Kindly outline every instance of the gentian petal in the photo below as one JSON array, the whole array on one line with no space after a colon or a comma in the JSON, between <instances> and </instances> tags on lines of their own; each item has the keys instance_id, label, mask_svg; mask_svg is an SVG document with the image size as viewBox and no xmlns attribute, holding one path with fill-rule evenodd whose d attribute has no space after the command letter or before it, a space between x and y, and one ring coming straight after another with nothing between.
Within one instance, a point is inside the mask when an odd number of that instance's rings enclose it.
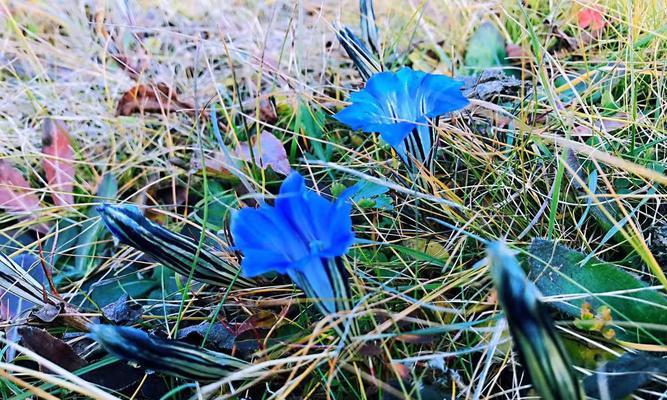
<instances>
[{"instance_id":1,"label":"gentian petal","mask_svg":"<svg viewBox=\"0 0 667 400\"><path fill-rule=\"evenodd\" d=\"M374 124L369 126L374 132L378 132L383 140L393 147L395 147L402 143L405 138L416 126L416 124L408 122L398 122L400 123L386 124Z\"/></svg>"},{"instance_id":2,"label":"gentian petal","mask_svg":"<svg viewBox=\"0 0 667 400\"><path fill-rule=\"evenodd\" d=\"M294 261L301 259L309 253L307 246L300 238L298 233L280 214L275 208L268 206L259 209L245 208L238 211L232 215L231 230L237 249L251 249L272 251L287 259Z\"/></svg>"},{"instance_id":3,"label":"gentian petal","mask_svg":"<svg viewBox=\"0 0 667 400\"><path fill-rule=\"evenodd\" d=\"M429 75L424 78L420 93L426 106L424 111L424 115L430 118L436 117L449 112L463 108L469 104L469 100L461 93L462 82L450 78L442 75Z\"/></svg>"},{"instance_id":4,"label":"gentian petal","mask_svg":"<svg viewBox=\"0 0 667 400\"><path fill-rule=\"evenodd\" d=\"M250 278L265 274L274 271L283 274L287 272L287 268L293 263L281 254L267 250L255 249L246 249L244 252L244 257L241 264L242 273L244 277Z\"/></svg>"},{"instance_id":5,"label":"gentian petal","mask_svg":"<svg viewBox=\"0 0 667 400\"><path fill-rule=\"evenodd\" d=\"M346 202L346 198L331 202L306 187L304 178L296 172L286 178L282 185L274 207L263 205L259 209L245 208L234 213L232 217L231 231L237 248L245 255L241 267L244 275L249 277L263 274L272 271L289 274L293 281L310 296L325 299L320 308L325 313L336 312L335 290L326 271L332 260L345 254L355 240L350 217L351 205ZM346 276L336 281L340 287L341 282L348 284Z\"/></svg>"},{"instance_id":6,"label":"gentian petal","mask_svg":"<svg viewBox=\"0 0 667 400\"><path fill-rule=\"evenodd\" d=\"M288 272L291 279L305 292L307 296L319 300L320 306L324 309L325 313L336 313L336 304L334 290L327 274L322 260L318 257L310 257Z\"/></svg>"}]
</instances>

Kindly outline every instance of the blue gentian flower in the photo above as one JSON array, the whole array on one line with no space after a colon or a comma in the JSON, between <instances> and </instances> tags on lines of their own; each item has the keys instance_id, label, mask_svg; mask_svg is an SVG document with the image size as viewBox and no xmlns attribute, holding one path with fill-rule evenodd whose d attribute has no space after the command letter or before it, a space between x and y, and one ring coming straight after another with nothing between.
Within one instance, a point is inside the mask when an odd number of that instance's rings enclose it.
<instances>
[{"instance_id":1,"label":"blue gentian flower","mask_svg":"<svg viewBox=\"0 0 667 400\"><path fill-rule=\"evenodd\" d=\"M414 166L412 158L430 168L436 132L433 128L436 119L444 114L464 108L470 103L460 90L463 83L443 75L430 74L404 67L397 72L381 72L374 75L368 80L364 89L351 94L350 99L351 105L336 114L334 118L356 130L372 133L379 133L382 139L394 148L401 159L409 166Z\"/></svg>"},{"instance_id":2,"label":"blue gentian flower","mask_svg":"<svg viewBox=\"0 0 667 400\"><path fill-rule=\"evenodd\" d=\"M241 266L243 275L250 278L270 272L285 274L310 297L319 299L318 305L323 313L333 313L343 309L347 297L347 279L340 257L346 254L355 239L350 218L351 206L346 200L348 195L344 194L335 201L329 201L307 188L303 177L297 173L292 173L283 182L274 206L263 205L259 208L245 208L238 211L232 216L231 230L236 246L244 255Z\"/></svg>"}]
</instances>

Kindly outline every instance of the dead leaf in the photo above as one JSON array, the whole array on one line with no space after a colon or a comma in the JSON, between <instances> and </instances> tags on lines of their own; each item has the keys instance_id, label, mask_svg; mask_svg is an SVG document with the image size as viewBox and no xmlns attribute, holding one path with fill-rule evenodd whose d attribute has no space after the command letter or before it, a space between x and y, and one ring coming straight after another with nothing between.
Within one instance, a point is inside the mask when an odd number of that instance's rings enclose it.
<instances>
[{"instance_id":1,"label":"dead leaf","mask_svg":"<svg viewBox=\"0 0 667 400\"><path fill-rule=\"evenodd\" d=\"M31 313L40 320L47 323L54 321L60 314L63 310L63 305L61 304L56 305L50 304L46 304L35 312Z\"/></svg>"},{"instance_id":2,"label":"dead leaf","mask_svg":"<svg viewBox=\"0 0 667 400\"><path fill-rule=\"evenodd\" d=\"M466 97L487 101L491 101L495 98L500 97L514 97L519 96L522 92L528 92L530 89L530 82L526 81L522 81L512 76L506 75L502 70L496 69L483 70L479 75L463 77L463 84L462 91Z\"/></svg>"},{"instance_id":3,"label":"dead leaf","mask_svg":"<svg viewBox=\"0 0 667 400\"><path fill-rule=\"evenodd\" d=\"M268 132L262 132L259 136L259 141L255 135L251 138L254 163L263 169L270 166L275 172L287 176L292 171L283 144L272 134ZM232 153L233 156L242 160L247 161L251 160L250 148L247 143L241 143Z\"/></svg>"},{"instance_id":4,"label":"dead leaf","mask_svg":"<svg viewBox=\"0 0 667 400\"><path fill-rule=\"evenodd\" d=\"M171 88L164 83L159 83L156 85L150 85L140 84L133 87L124 93L118 103L116 111L116 115L121 116L128 116L137 113L157 113L164 114L172 112L186 112L192 114L194 113L194 106L191 104L178 99L176 91Z\"/></svg>"},{"instance_id":5,"label":"dead leaf","mask_svg":"<svg viewBox=\"0 0 667 400\"><path fill-rule=\"evenodd\" d=\"M137 320L143 313L143 307L139 304L130 300L128 294L124 293L114 302L102 308L103 315L110 321L117 325L127 325Z\"/></svg>"},{"instance_id":6,"label":"dead leaf","mask_svg":"<svg viewBox=\"0 0 667 400\"><path fill-rule=\"evenodd\" d=\"M46 331L38 328L25 326L18 329L21 337L21 344L31 350L50 361L69 371L74 371L81 368L88 363L77 355L70 345L60 339L53 336Z\"/></svg>"},{"instance_id":7,"label":"dead leaf","mask_svg":"<svg viewBox=\"0 0 667 400\"><path fill-rule=\"evenodd\" d=\"M375 357L379 356L383 354L383 352L381 348L378 344L374 343L363 343L357 351L359 355L361 355L365 357Z\"/></svg>"},{"instance_id":8,"label":"dead leaf","mask_svg":"<svg viewBox=\"0 0 667 400\"><path fill-rule=\"evenodd\" d=\"M4 208L7 212L18 215L29 215L40 209L39 199L35 194L31 192L31 188L20 172L4 160L0 160L0 208Z\"/></svg>"},{"instance_id":9,"label":"dead leaf","mask_svg":"<svg viewBox=\"0 0 667 400\"><path fill-rule=\"evenodd\" d=\"M415 344L430 344L434 342L437 338L432 335L425 335L405 334L395 336L395 340L406 343Z\"/></svg>"},{"instance_id":10,"label":"dead leaf","mask_svg":"<svg viewBox=\"0 0 667 400\"><path fill-rule=\"evenodd\" d=\"M589 31L593 33L601 31L605 28L606 24L602 10L600 8L592 6L587 6L578 12L577 15L578 25L584 29L588 28Z\"/></svg>"},{"instance_id":11,"label":"dead leaf","mask_svg":"<svg viewBox=\"0 0 667 400\"><path fill-rule=\"evenodd\" d=\"M237 336L241 334L251 330L262 329L270 329L274 327L278 321L279 317L271 311L267 310L260 310L242 323L235 327L234 331Z\"/></svg>"},{"instance_id":12,"label":"dead leaf","mask_svg":"<svg viewBox=\"0 0 667 400\"><path fill-rule=\"evenodd\" d=\"M506 51L506 57L512 61L521 61L522 59L529 60L530 58L530 51L525 48L519 45L515 44L507 44L505 49Z\"/></svg>"},{"instance_id":13,"label":"dead leaf","mask_svg":"<svg viewBox=\"0 0 667 400\"><path fill-rule=\"evenodd\" d=\"M45 119L43 126L42 152L45 156L43 160L43 165L46 175L48 184L53 191L53 200L56 206L69 206L74 204L73 192L74 184L74 165L73 161L74 153L70 142L70 138L66 127L62 122L49 119Z\"/></svg>"},{"instance_id":14,"label":"dead leaf","mask_svg":"<svg viewBox=\"0 0 667 400\"><path fill-rule=\"evenodd\" d=\"M143 50L139 55L134 56L130 56L123 54L110 52L110 56L126 71L130 78L136 80L147 70L150 65L150 61L148 57Z\"/></svg>"},{"instance_id":15,"label":"dead leaf","mask_svg":"<svg viewBox=\"0 0 667 400\"><path fill-rule=\"evenodd\" d=\"M410 378L411 370L403 364L397 363L391 363L390 366L394 371L396 375L400 377L405 380L409 379Z\"/></svg>"},{"instance_id":16,"label":"dead leaf","mask_svg":"<svg viewBox=\"0 0 667 400\"><path fill-rule=\"evenodd\" d=\"M270 97L264 96L259 100L258 115L259 120L268 124L275 124L278 119L277 112L275 106Z\"/></svg>"},{"instance_id":17,"label":"dead leaf","mask_svg":"<svg viewBox=\"0 0 667 400\"><path fill-rule=\"evenodd\" d=\"M220 152L213 152L211 155L206 157L205 160L206 171L208 178L213 177L225 180L235 180L236 178L233 173L229 171L228 163L224 161L227 159L224 153ZM190 173L200 173L203 169L203 164L201 156L199 152L198 152L191 158L190 167Z\"/></svg>"},{"instance_id":18,"label":"dead leaf","mask_svg":"<svg viewBox=\"0 0 667 400\"><path fill-rule=\"evenodd\" d=\"M184 339L195 344L200 345L205 336L207 339L207 343L211 344L221 350L223 349L230 350L234 348L236 336L227 328L223 324L219 323L209 324L211 323L201 323L201 324L188 327L179 330L177 337L179 339Z\"/></svg>"}]
</instances>

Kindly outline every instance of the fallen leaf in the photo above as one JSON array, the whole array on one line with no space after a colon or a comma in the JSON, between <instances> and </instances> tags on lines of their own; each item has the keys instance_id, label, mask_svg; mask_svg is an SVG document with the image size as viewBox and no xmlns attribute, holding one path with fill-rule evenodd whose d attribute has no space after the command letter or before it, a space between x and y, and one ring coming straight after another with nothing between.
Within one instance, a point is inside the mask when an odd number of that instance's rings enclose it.
<instances>
[{"instance_id":1,"label":"fallen leaf","mask_svg":"<svg viewBox=\"0 0 667 400\"><path fill-rule=\"evenodd\" d=\"M515 44L507 44L505 48L506 54L507 59L511 59L513 61L519 61L522 59L528 60L530 57L530 51L525 48L519 45Z\"/></svg>"},{"instance_id":2,"label":"fallen leaf","mask_svg":"<svg viewBox=\"0 0 667 400\"><path fill-rule=\"evenodd\" d=\"M19 171L4 160L0 160L0 208L4 208L7 212L18 215L28 215L40 209L39 199L31 190L30 186Z\"/></svg>"},{"instance_id":3,"label":"fallen leaf","mask_svg":"<svg viewBox=\"0 0 667 400\"><path fill-rule=\"evenodd\" d=\"M504 74L501 70L495 69L489 69L482 72L478 75L467 76L462 78L463 82L462 92L466 97L486 101L490 101L498 97L503 98L520 96L522 92L528 92L531 87L530 82L520 80L512 76Z\"/></svg>"},{"instance_id":4,"label":"fallen leaf","mask_svg":"<svg viewBox=\"0 0 667 400\"><path fill-rule=\"evenodd\" d=\"M258 114L259 120L268 124L273 124L277 122L278 118L276 110L275 105L269 97L263 96L259 101Z\"/></svg>"},{"instance_id":5,"label":"fallen leaf","mask_svg":"<svg viewBox=\"0 0 667 400\"><path fill-rule=\"evenodd\" d=\"M137 113L156 113L185 112L192 114L194 113L194 106L191 104L178 99L176 91L171 88L164 83L157 83L157 85L152 85L140 84L133 87L124 93L118 103L116 111L116 115L121 116L128 116Z\"/></svg>"},{"instance_id":6,"label":"fallen leaf","mask_svg":"<svg viewBox=\"0 0 667 400\"><path fill-rule=\"evenodd\" d=\"M290 174L291 169L287 155L283 145L274 135L268 132L262 132L257 141L257 135L251 138L254 163L263 169L270 166L275 172L286 176ZM247 161L251 160L250 148L247 143L242 143L231 153L235 157Z\"/></svg>"},{"instance_id":7,"label":"fallen leaf","mask_svg":"<svg viewBox=\"0 0 667 400\"><path fill-rule=\"evenodd\" d=\"M130 300L128 294L124 293L114 302L102 308L102 311L105 318L117 325L127 325L137 320L143 313L143 308L140 304Z\"/></svg>"},{"instance_id":8,"label":"fallen leaf","mask_svg":"<svg viewBox=\"0 0 667 400\"><path fill-rule=\"evenodd\" d=\"M178 331L177 339L183 339L193 344L200 345L205 336L206 338L206 342L213 345L216 348L220 350L230 350L234 347L236 335L235 335L227 328L223 324L219 323L209 324L211 323L200 323L202 324L186 327Z\"/></svg>"},{"instance_id":9,"label":"fallen leaf","mask_svg":"<svg viewBox=\"0 0 667 400\"><path fill-rule=\"evenodd\" d=\"M606 22L603 15L602 11L597 7L585 7L577 13L578 25L584 29L588 28L592 32L598 32L604 29Z\"/></svg>"},{"instance_id":10,"label":"fallen leaf","mask_svg":"<svg viewBox=\"0 0 667 400\"><path fill-rule=\"evenodd\" d=\"M233 173L229 169L229 165L234 161L226 162L227 158L225 154L221 152L214 152L205 158L205 162L207 177L213 177L225 180L235 180L236 178ZM200 174L204 166L200 153L198 152L191 158L190 167L190 173L192 174L196 173Z\"/></svg>"},{"instance_id":11,"label":"fallen leaf","mask_svg":"<svg viewBox=\"0 0 667 400\"><path fill-rule=\"evenodd\" d=\"M115 53L110 53L110 55L127 73L132 79L136 80L147 70L150 65L150 61L148 57L143 50L139 55L133 56L129 56L125 54Z\"/></svg>"},{"instance_id":12,"label":"fallen leaf","mask_svg":"<svg viewBox=\"0 0 667 400\"><path fill-rule=\"evenodd\" d=\"M53 336L46 331L38 328L24 326L18 329L21 337L21 344L31 350L50 361L69 371L74 371L88 364L87 362L77 355L70 345L60 339Z\"/></svg>"},{"instance_id":13,"label":"fallen leaf","mask_svg":"<svg viewBox=\"0 0 667 400\"><path fill-rule=\"evenodd\" d=\"M43 322L49 323L55 320L60 314L63 310L63 305L61 304L55 305L47 303L42 307L36 311L31 314L36 317Z\"/></svg>"},{"instance_id":14,"label":"fallen leaf","mask_svg":"<svg viewBox=\"0 0 667 400\"><path fill-rule=\"evenodd\" d=\"M56 206L69 206L74 204L73 192L74 184L74 165L73 161L74 153L70 142L70 138L66 127L62 122L49 119L45 119L43 126L42 152L45 156L43 160L43 164L47 179L47 183L53 191L53 200Z\"/></svg>"},{"instance_id":15,"label":"fallen leaf","mask_svg":"<svg viewBox=\"0 0 667 400\"><path fill-rule=\"evenodd\" d=\"M361 355L365 357L375 357L379 356L383 354L383 352L381 348L378 344L374 343L365 343L361 345L357 351L358 354ZM401 364L396 364L399 365Z\"/></svg>"},{"instance_id":16,"label":"fallen leaf","mask_svg":"<svg viewBox=\"0 0 667 400\"><path fill-rule=\"evenodd\" d=\"M251 330L262 329L270 329L274 327L279 319L277 315L270 311L266 310L261 310L254 314L242 323L235 327L234 332L237 336L241 334Z\"/></svg>"}]
</instances>

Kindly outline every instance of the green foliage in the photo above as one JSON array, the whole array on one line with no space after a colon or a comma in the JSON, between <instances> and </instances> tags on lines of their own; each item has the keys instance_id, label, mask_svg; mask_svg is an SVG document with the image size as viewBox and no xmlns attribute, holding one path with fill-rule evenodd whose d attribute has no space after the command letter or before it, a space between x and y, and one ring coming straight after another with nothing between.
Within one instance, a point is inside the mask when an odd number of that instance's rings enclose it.
<instances>
[{"instance_id":1,"label":"green foliage","mask_svg":"<svg viewBox=\"0 0 667 400\"><path fill-rule=\"evenodd\" d=\"M567 248L554 242L537 239L532 242L529 252L530 276L535 280L536 285L545 296L568 296L568 300L549 303L570 316L579 317L586 302L594 309L604 306L610 308L612 320L607 323L614 329L617 338L636 343L651 343L664 344L664 334L667 330L667 298L660 292L649 289L647 285L631 274L609 263L593 258L586 261L586 255ZM568 295L578 295L570 299Z\"/></svg>"}]
</instances>

